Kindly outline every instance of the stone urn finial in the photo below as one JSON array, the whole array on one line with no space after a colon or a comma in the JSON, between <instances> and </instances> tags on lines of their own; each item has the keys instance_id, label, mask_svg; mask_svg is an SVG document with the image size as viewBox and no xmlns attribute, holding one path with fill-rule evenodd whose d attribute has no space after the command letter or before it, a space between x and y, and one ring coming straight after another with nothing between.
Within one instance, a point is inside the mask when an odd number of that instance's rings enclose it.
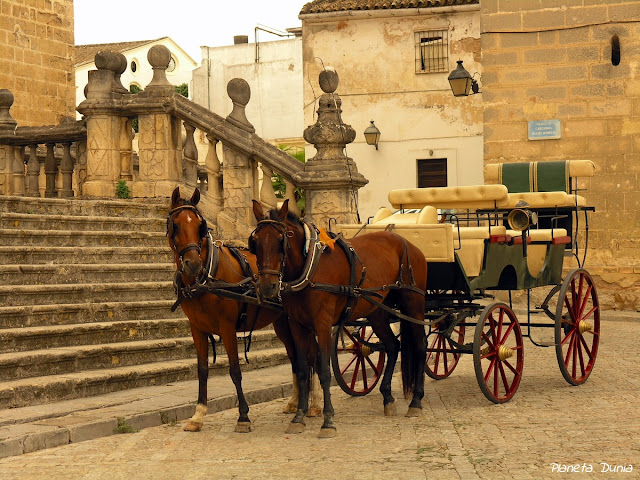
<instances>
[{"instance_id":1,"label":"stone urn finial","mask_svg":"<svg viewBox=\"0 0 640 480\"><path fill-rule=\"evenodd\" d=\"M166 71L171 60L171 54L168 48L163 45L154 45L148 50L147 58L153 69L153 76L152 81L148 84L146 88L162 88L164 89L173 87L167 79L166 75Z\"/></svg>"},{"instance_id":2,"label":"stone urn finial","mask_svg":"<svg viewBox=\"0 0 640 480\"><path fill-rule=\"evenodd\" d=\"M240 128L251 133L255 133L255 129L246 116L246 112L245 110L251 96L251 92L249 84L243 78L234 78L228 82L227 89L228 96L229 96L233 103L233 107L232 112L227 116L227 121Z\"/></svg>"},{"instance_id":3,"label":"stone urn finial","mask_svg":"<svg viewBox=\"0 0 640 480\"><path fill-rule=\"evenodd\" d=\"M120 53L116 53L117 57L119 61L118 66L114 71L114 81L115 91L119 93L129 93L128 89L122 85L121 80L121 76L124 72L128 66L128 62L124 54Z\"/></svg>"},{"instance_id":4,"label":"stone urn finial","mask_svg":"<svg viewBox=\"0 0 640 480\"><path fill-rule=\"evenodd\" d=\"M0 130L15 130L17 123L12 117L10 113L10 109L14 102L14 96L10 90L6 89L0 89Z\"/></svg>"}]
</instances>

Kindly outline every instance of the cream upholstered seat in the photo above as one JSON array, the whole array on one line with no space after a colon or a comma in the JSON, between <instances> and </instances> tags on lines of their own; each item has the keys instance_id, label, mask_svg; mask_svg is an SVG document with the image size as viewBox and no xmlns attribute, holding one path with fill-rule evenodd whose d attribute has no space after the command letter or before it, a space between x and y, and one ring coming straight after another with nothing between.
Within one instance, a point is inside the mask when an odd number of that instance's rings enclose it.
<instances>
[{"instance_id":1,"label":"cream upholstered seat","mask_svg":"<svg viewBox=\"0 0 640 480\"><path fill-rule=\"evenodd\" d=\"M390 203L396 208L422 208L428 205L438 209L454 209L458 208L469 209L494 208L499 201L506 201L508 190L504 185L479 185L475 186L443 187L404 189L390 191L388 198Z\"/></svg>"}]
</instances>

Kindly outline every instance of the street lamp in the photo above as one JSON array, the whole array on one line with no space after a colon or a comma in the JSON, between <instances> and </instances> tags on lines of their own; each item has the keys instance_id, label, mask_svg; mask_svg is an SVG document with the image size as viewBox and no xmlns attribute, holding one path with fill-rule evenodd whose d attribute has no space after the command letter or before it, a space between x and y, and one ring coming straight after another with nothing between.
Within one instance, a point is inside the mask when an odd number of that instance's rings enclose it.
<instances>
[{"instance_id":1,"label":"street lamp","mask_svg":"<svg viewBox=\"0 0 640 480\"><path fill-rule=\"evenodd\" d=\"M376 150L378 150L378 143L381 133L377 127L375 126L374 121L370 121L370 125L365 129L364 134L367 145L375 145Z\"/></svg>"},{"instance_id":2,"label":"street lamp","mask_svg":"<svg viewBox=\"0 0 640 480\"><path fill-rule=\"evenodd\" d=\"M468 96L470 89L474 94L479 93L479 87L477 81L473 79L467 70L463 66L463 60L457 60L457 67L449 74L448 79L454 96Z\"/></svg>"}]
</instances>

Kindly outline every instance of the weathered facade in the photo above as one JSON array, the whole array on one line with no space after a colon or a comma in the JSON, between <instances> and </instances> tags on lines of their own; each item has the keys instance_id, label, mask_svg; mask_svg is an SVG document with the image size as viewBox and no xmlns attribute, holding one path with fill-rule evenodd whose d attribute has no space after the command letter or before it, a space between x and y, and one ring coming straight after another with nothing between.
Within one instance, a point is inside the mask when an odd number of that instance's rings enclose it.
<instances>
[{"instance_id":1,"label":"weathered facade","mask_svg":"<svg viewBox=\"0 0 640 480\"><path fill-rule=\"evenodd\" d=\"M538 2L516 1L505 2L483 1L481 10L485 162L542 160L589 159L596 163L596 175L585 182L587 200L597 208L590 224L587 269L596 276L602 303L607 308L638 310L640 303L640 90L638 84L638 66L640 62L640 2L608 1L596 2L563 2L563 7L549 1L550 8L541 9ZM528 121L560 120L560 138L551 140L528 140Z\"/></svg>"},{"instance_id":2,"label":"weathered facade","mask_svg":"<svg viewBox=\"0 0 640 480\"><path fill-rule=\"evenodd\" d=\"M482 183L482 94L460 99L453 96L447 78L458 60L463 60L467 71L481 73L480 52L480 7L477 0L437 0L385 2L381 1L338 1L316 0L304 6L300 15L303 25L304 103L305 125L313 124L317 115L319 91L306 78L315 78L324 67L330 65L340 72L340 85L337 92L341 96L344 121L356 130L355 141L347 147L347 155L355 159L359 171L371 182L359 191L359 210L363 222L382 206L388 206L387 195L390 188L411 188L419 186L419 171L423 166L438 163L447 169L443 180L449 185L465 185ZM378 149L366 144L363 133L372 119L381 133ZM430 69L428 64L437 56L435 68ZM313 154L308 149L307 158Z\"/></svg>"},{"instance_id":3,"label":"weathered facade","mask_svg":"<svg viewBox=\"0 0 640 480\"><path fill-rule=\"evenodd\" d=\"M0 87L14 92L15 104L11 114L19 125L27 126L59 124L64 117L73 117L75 113L75 103L73 70L74 36L73 0L9 0L0 2Z\"/></svg>"}]
</instances>

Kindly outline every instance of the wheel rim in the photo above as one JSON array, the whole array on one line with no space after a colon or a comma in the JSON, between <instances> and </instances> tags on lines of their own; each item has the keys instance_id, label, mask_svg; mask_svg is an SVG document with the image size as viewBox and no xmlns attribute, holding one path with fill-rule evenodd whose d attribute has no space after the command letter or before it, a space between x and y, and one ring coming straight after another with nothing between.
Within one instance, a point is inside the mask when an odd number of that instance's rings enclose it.
<instances>
[{"instance_id":1,"label":"wheel rim","mask_svg":"<svg viewBox=\"0 0 640 480\"><path fill-rule=\"evenodd\" d=\"M446 378L451 374L456 367L460 357L460 353L455 353L451 350L456 347L452 344L452 340L459 344L463 344L465 335L465 325L460 325L454 328L450 337L445 336L439 329L441 325L435 325L436 332L432 333L433 337L429 344L427 351L427 356L425 364L425 371L429 377L438 380Z\"/></svg>"},{"instance_id":2,"label":"wheel rim","mask_svg":"<svg viewBox=\"0 0 640 480\"><path fill-rule=\"evenodd\" d=\"M600 309L596 289L591 277L584 269L574 270L563 283L559 296L556 315L555 334L556 351L559 367L566 381L575 386L584 383L591 373L596 359L600 334Z\"/></svg>"},{"instance_id":3,"label":"wheel rim","mask_svg":"<svg viewBox=\"0 0 640 480\"><path fill-rule=\"evenodd\" d=\"M382 375L385 361L385 353L381 351L371 351L370 347L360 342L354 333L358 331L358 336L366 342L374 343L378 342L370 326L363 326L351 331L347 328L338 329L334 335L334 351L332 357L332 364L334 375L339 386L347 393L354 396L366 395L373 390ZM344 346L339 333L342 332L344 340Z\"/></svg>"},{"instance_id":4,"label":"wheel rim","mask_svg":"<svg viewBox=\"0 0 640 480\"><path fill-rule=\"evenodd\" d=\"M522 335L520 327L512 310L506 304L493 304L484 309L476 326L473 351L475 372L478 383L484 395L491 401L495 403L503 403L509 401L517 391L521 380L524 362L524 355Z\"/></svg>"}]
</instances>

